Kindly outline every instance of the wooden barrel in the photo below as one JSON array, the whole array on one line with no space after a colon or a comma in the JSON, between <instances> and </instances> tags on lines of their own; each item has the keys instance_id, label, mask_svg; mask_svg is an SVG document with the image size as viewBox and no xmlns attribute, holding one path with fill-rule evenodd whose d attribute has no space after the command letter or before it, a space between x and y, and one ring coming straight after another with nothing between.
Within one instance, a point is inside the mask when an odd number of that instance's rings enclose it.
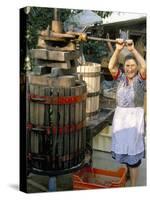
<instances>
[{"instance_id":1,"label":"wooden barrel","mask_svg":"<svg viewBox=\"0 0 150 200\"><path fill-rule=\"evenodd\" d=\"M40 172L49 174L53 171L53 175L60 170L69 169L77 166L84 161L86 144L86 133L85 129L86 109L86 86L85 82L81 81L76 81L74 76L61 76L56 78L49 75L43 75L37 76L32 73L28 76L27 103L27 158L28 162L29 170L36 172L40 170Z\"/></svg>"},{"instance_id":2,"label":"wooden barrel","mask_svg":"<svg viewBox=\"0 0 150 200\"><path fill-rule=\"evenodd\" d=\"M83 78L87 85L87 92L86 109L86 114L87 118L92 118L90 117L96 116L99 110L100 104L99 106L100 85L100 75L101 65L97 63L91 63L89 62L84 65L80 66L77 67L77 72L81 74L82 74Z\"/></svg>"}]
</instances>

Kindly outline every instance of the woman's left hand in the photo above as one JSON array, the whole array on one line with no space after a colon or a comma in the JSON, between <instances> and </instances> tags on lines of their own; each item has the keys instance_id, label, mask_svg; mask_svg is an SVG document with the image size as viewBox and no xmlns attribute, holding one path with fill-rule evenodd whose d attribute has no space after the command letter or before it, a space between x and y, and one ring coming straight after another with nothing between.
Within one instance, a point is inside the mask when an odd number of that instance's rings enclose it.
<instances>
[{"instance_id":1,"label":"woman's left hand","mask_svg":"<svg viewBox=\"0 0 150 200\"><path fill-rule=\"evenodd\" d=\"M126 40L126 45L129 51L132 52L134 49L134 44L133 40Z\"/></svg>"}]
</instances>

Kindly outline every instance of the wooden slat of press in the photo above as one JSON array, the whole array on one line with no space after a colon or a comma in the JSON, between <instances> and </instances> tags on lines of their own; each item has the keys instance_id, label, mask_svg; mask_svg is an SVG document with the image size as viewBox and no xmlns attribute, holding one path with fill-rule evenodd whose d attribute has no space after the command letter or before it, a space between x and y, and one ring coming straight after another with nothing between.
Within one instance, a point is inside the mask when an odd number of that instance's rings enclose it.
<instances>
[{"instance_id":1,"label":"wooden slat of press","mask_svg":"<svg viewBox=\"0 0 150 200\"><path fill-rule=\"evenodd\" d=\"M33 103L31 102L29 102L30 106L29 117L30 121L28 122L32 123L33 117ZM30 144L29 151L30 152L32 152L32 132L30 132L30 137L29 135L30 139L30 143L29 146ZM29 84L29 92L31 93L33 90L33 85Z\"/></svg>"},{"instance_id":2,"label":"wooden slat of press","mask_svg":"<svg viewBox=\"0 0 150 200\"><path fill-rule=\"evenodd\" d=\"M35 103L34 102L30 102L30 115L31 123L34 124L35 124ZM31 152L34 153L36 152L35 145L35 136L33 131L31 131ZM30 93L33 93L34 95L34 90L35 86L31 84L30 87Z\"/></svg>"},{"instance_id":3,"label":"wooden slat of press","mask_svg":"<svg viewBox=\"0 0 150 200\"><path fill-rule=\"evenodd\" d=\"M47 127L48 125L49 127L49 106L50 105L46 104L44 106L44 124L43 125ZM48 155L49 151L48 145L49 147L49 140L48 142L49 137L48 139L49 136L46 134L44 134L43 143L44 148L43 149L43 153L46 155ZM50 89L46 87L42 89L44 89L44 96L48 96L49 95L49 91L47 90Z\"/></svg>"},{"instance_id":4,"label":"wooden slat of press","mask_svg":"<svg viewBox=\"0 0 150 200\"><path fill-rule=\"evenodd\" d=\"M38 153L38 140L37 133L36 133L33 131L32 130L31 137L31 149L32 153ZM32 105L31 113L32 112L31 114L32 118L32 123L35 124L37 123L37 106L34 102ZM36 94L37 92L37 87L35 84L32 89L34 90L32 90L33 94Z\"/></svg>"},{"instance_id":5,"label":"wooden slat of press","mask_svg":"<svg viewBox=\"0 0 150 200\"><path fill-rule=\"evenodd\" d=\"M36 103L35 101L35 124L38 125L39 123L39 105L40 107L39 103ZM39 95L39 85L35 85L34 92L35 95Z\"/></svg>"},{"instance_id":6,"label":"wooden slat of press","mask_svg":"<svg viewBox=\"0 0 150 200\"><path fill-rule=\"evenodd\" d=\"M93 83L91 79L93 78L89 77L88 78L88 88L89 92L90 92L94 91L92 89ZM89 97L89 111L92 112L90 111L94 109L92 108L96 105L93 105L92 100L93 97ZM91 70L90 66L86 66L88 67L88 73L92 71ZM94 69L93 68L93 70L94 70Z\"/></svg>"},{"instance_id":7,"label":"wooden slat of press","mask_svg":"<svg viewBox=\"0 0 150 200\"><path fill-rule=\"evenodd\" d=\"M40 136L38 132L35 132L34 136L35 134L35 142L36 152L39 153L40 147ZM39 123L39 113L40 115L39 110L39 106L41 106L37 103L35 103L35 124L38 125ZM35 94L38 95L39 93L39 85L36 85L35 88Z\"/></svg>"},{"instance_id":8,"label":"wooden slat of press","mask_svg":"<svg viewBox=\"0 0 150 200\"><path fill-rule=\"evenodd\" d=\"M45 121L44 117L45 113L45 109L46 109L44 104L41 104L41 112L40 121L40 125L43 125L44 126L45 124L44 119ZM42 151L44 155L46 153L45 148L45 138L47 134L45 133L43 133L42 136L42 142L43 150ZM45 95L45 86L41 86L40 89L41 87L40 92L41 90L40 95L43 96ZM47 107L48 110L49 106L49 104Z\"/></svg>"},{"instance_id":9,"label":"wooden slat of press","mask_svg":"<svg viewBox=\"0 0 150 200\"><path fill-rule=\"evenodd\" d=\"M62 133L59 133L58 138L58 151L59 161L58 166L59 164L59 169L62 169L63 165L62 166L63 162L62 164L63 149L63 139L64 129ZM63 128L64 126L64 116L65 114L64 109L64 105L62 104L63 105L59 105L58 108L59 118L60 116L59 124L59 128ZM61 96L59 97L64 96L64 90L65 90L64 88L60 88L59 91L59 96Z\"/></svg>"},{"instance_id":10,"label":"wooden slat of press","mask_svg":"<svg viewBox=\"0 0 150 200\"><path fill-rule=\"evenodd\" d=\"M73 167L75 163L75 131L74 131L70 133L70 151L71 159L70 157L71 162L70 163L71 167ZM75 104L71 104L70 107L70 125L74 125L75 123ZM75 96L75 89L76 88L72 87L70 89L70 94L71 96Z\"/></svg>"},{"instance_id":11,"label":"wooden slat of press","mask_svg":"<svg viewBox=\"0 0 150 200\"><path fill-rule=\"evenodd\" d=\"M49 152L51 165L52 168L53 162L53 155L52 157L53 152L53 148L54 138L52 129L50 129L50 143ZM49 125L52 126L54 122L53 116L54 110L54 105L50 105L49 108L49 113L50 113L49 118L50 122L49 120ZM52 96L53 96L54 89L52 88L50 88L49 91L49 95Z\"/></svg>"},{"instance_id":12,"label":"wooden slat of press","mask_svg":"<svg viewBox=\"0 0 150 200\"><path fill-rule=\"evenodd\" d=\"M35 60L37 61L37 65L51 67L57 67L66 69L70 69L71 67L71 65L69 60L65 62L60 62L50 61L39 59Z\"/></svg>"},{"instance_id":13,"label":"wooden slat of press","mask_svg":"<svg viewBox=\"0 0 150 200\"><path fill-rule=\"evenodd\" d=\"M50 168L51 170L52 166L52 152L53 138L53 134L51 128L50 131L49 135L45 134L45 153L49 158L49 162L47 164L49 169ZM52 119L53 121L52 116L52 105L45 105L45 119L44 123L46 123L43 125L47 126L51 126L52 124ZM47 87L46 89L45 87L45 96L52 96L53 91L52 90L52 89Z\"/></svg>"},{"instance_id":14,"label":"wooden slat of press","mask_svg":"<svg viewBox=\"0 0 150 200\"><path fill-rule=\"evenodd\" d=\"M36 85L36 84L40 85L47 86L50 80L49 75L46 74L38 76L34 74L30 74L29 76L29 80L30 84Z\"/></svg>"},{"instance_id":15,"label":"wooden slat of press","mask_svg":"<svg viewBox=\"0 0 150 200\"><path fill-rule=\"evenodd\" d=\"M30 118L30 122L33 123L34 123L34 103L31 101L29 102L30 106L30 114L29 112L30 117L28 118ZM30 93L33 93L34 91L34 85L30 84L29 89L30 89Z\"/></svg>"},{"instance_id":16,"label":"wooden slat of press","mask_svg":"<svg viewBox=\"0 0 150 200\"><path fill-rule=\"evenodd\" d=\"M35 153L36 151L35 150L35 146L34 133L32 130L30 134L31 134L31 143L30 141L31 147L31 153Z\"/></svg>"},{"instance_id":17,"label":"wooden slat of press","mask_svg":"<svg viewBox=\"0 0 150 200\"><path fill-rule=\"evenodd\" d=\"M58 147L57 142L58 127L58 105L53 105L53 124L56 129L56 133L53 133L53 142L52 153L52 157L53 163L52 165L53 169L56 169L57 165L57 154L56 156L57 152L57 145ZM53 94L53 96L58 96L57 93L57 89L54 89Z\"/></svg>"},{"instance_id":18,"label":"wooden slat of press","mask_svg":"<svg viewBox=\"0 0 150 200\"><path fill-rule=\"evenodd\" d=\"M43 133L42 135L40 131L38 131L37 134L38 139L39 141L38 140L39 144L39 153L41 154L43 149L42 146L42 137ZM38 123L40 126L40 122L42 117L42 110L41 110L43 105L42 104L38 104L38 117L37 115L38 119ZM41 95L41 87L39 84L38 89L38 94Z\"/></svg>"},{"instance_id":19,"label":"wooden slat of press","mask_svg":"<svg viewBox=\"0 0 150 200\"><path fill-rule=\"evenodd\" d=\"M83 115L82 116L82 120L86 120L86 100L83 101L82 111ZM83 129L83 133L84 139L83 138L84 143L83 141L84 145L84 150L86 147L86 125ZM87 89L85 84L84 87L84 93L87 92Z\"/></svg>"},{"instance_id":20,"label":"wooden slat of press","mask_svg":"<svg viewBox=\"0 0 150 200\"><path fill-rule=\"evenodd\" d=\"M75 144L76 158L76 164L78 164L79 160L79 131L78 130L74 131L76 132L75 135ZM80 107L79 104L81 103L76 103L75 106L75 124L78 124L79 122L79 115L80 109L79 111ZM75 96L79 96L80 94L79 88L77 87L76 86L75 92Z\"/></svg>"},{"instance_id":21,"label":"wooden slat of press","mask_svg":"<svg viewBox=\"0 0 150 200\"><path fill-rule=\"evenodd\" d=\"M79 131L79 151L81 155L82 148L82 140L83 142L82 135L82 127ZM82 100L79 104L79 122L83 121L82 120ZM78 95L82 95L83 93L82 87L80 85L79 92L80 94ZM81 162L81 156L79 158L79 162Z\"/></svg>"},{"instance_id":22,"label":"wooden slat of press","mask_svg":"<svg viewBox=\"0 0 150 200\"><path fill-rule=\"evenodd\" d=\"M45 49L32 49L31 52L32 57L35 58L47 60L65 61L70 60L77 59L80 55L78 51L71 52L52 51L53 50L49 51Z\"/></svg>"},{"instance_id":23,"label":"wooden slat of press","mask_svg":"<svg viewBox=\"0 0 150 200\"><path fill-rule=\"evenodd\" d=\"M26 85L27 83L26 88L27 86L26 91L26 102L27 108L26 106L27 112L26 114L27 118L26 123L30 123L31 122L30 119L30 111L31 113L30 108L31 106L29 101L27 97L28 97L28 95L30 92L30 86L27 78L27 82ZM27 151L26 149L27 156L31 151L31 130L26 129L27 133L26 134L26 145Z\"/></svg>"},{"instance_id":24,"label":"wooden slat of press","mask_svg":"<svg viewBox=\"0 0 150 200\"><path fill-rule=\"evenodd\" d=\"M86 80L86 83L87 83L87 91L88 91L88 94L91 91L91 87L90 87L90 78L89 77L85 77ZM85 66L85 72L89 73L89 67L88 66ZM91 103L90 100L88 101L88 109L90 111L90 108L91 108ZM89 99L90 99L90 98Z\"/></svg>"},{"instance_id":25,"label":"wooden slat of press","mask_svg":"<svg viewBox=\"0 0 150 200\"><path fill-rule=\"evenodd\" d=\"M43 126L44 124L44 109L45 105L43 104L39 104L39 116L38 114L39 119L38 117L39 125ZM44 96L45 95L44 86L39 86L39 94L40 96Z\"/></svg>"},{"instance_id":26,"label":"wooden slat of press","mask_svg":"<svg viewBox=\"0 0 150 200\"><path fill-rule=\"evenodd\" d=\"M57 134L57 138L56 151L56 169L59 169L59 156L58 152L59 138L59 124L60 118L59 109L59 105L57 105L57 113L56 118L57 116L57 120L56 123L57 121L56 125L57 129L57 133L55 134ZM59 97L59 92L60 88L57 88L57 97Z\"/></svg>"},{"instance_id":27,"label":"wooden slat of press","mask_svg":"<svg viewBox=\"0 0 150 200\"><path fill-rule=\"evenodd\" d=\"M90 85L89 81L89 77L85 77L83 73L83 79L86 83L87 85L87 89L89 93L89 83ZM86 104L86 112L89 113L90 111L90 100L88 97ZM81 68L84 73L88 73L88 69L87 66L82 66Z\"/></svg>"},{"instance_id":28,"label":"wooden slat of press","mask_svg":"<svg viewBox=\"0 0 150 200\"><path fill-rule=\"evenodd\" d=\"M69 162L68 157L70 152L69 145L69 136L70 132L69 130L65 133L64 138L64 157L65 159L64 164L64 168L68 168L69 166ZM65 104L65 113L64 118L65 126L71 125L70 124L70 118L69 120L70 116L69 109L69 105L67 104ZM69 88L65 88L65 96L69 96L69 90L70 90Z\"/></svg>"},{"instance_id":29,"label":"wooden slat of press","mask_svg":"<svg viewBox=\"0 0 150 200\"><path fill-rule=\"evenodd\" d=\"M26 137L26 143L27 151L26 152L27 154L31 152L31 135L30 130L26 129L27 132ZM30 103L28 99L27 99L26 100L26 105L27 105L26 109L27 113L26 111L26 116L27 118L26 123L30 123ZM28 82L28 78L27 80L27 81L26 85L27 84L26 88L27 86L26 91L26 98L27 98L27 97L30 92L30 86Z\"/></svg>"},{"instance_id":30,"label":"wooden slat of press","mask_svg":"<svg viewBox=\"0 0 150 200\"><path fill-rule=\"evenodd\" d=\"M29 103L28 99L26 99L26 123L29 123L30 121L30 101ZM26 98L30 92L29 84L27 80L26 85L26 94L25 92Z\"/></svg>"}]
</instances>

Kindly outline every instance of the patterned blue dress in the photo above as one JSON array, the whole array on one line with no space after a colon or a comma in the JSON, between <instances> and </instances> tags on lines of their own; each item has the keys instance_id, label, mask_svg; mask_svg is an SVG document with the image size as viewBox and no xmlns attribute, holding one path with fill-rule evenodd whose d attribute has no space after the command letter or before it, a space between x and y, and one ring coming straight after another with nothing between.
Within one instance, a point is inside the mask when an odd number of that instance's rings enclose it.
<instances>
[{"instance_id":1,"label":"patterned blue dress","mask_svg":"<svg viewBox=\"0 0 150 200\"><path fill-rule=\"evenodd\" d=\"M117 107L116 107L113 119L112 128L112 157L121 163L125 163L131 165L133 165L139 162L144 156L144 111L143 107L144 101L144 96L145 80L143 80L140 74L138 74L133 78L133 82L132 84L128 84L128 80L124 73L122 73L119 69L117 76L115 79L118 83L118 89L117 87L116 97Z\"/></svg>"}]
</instances>

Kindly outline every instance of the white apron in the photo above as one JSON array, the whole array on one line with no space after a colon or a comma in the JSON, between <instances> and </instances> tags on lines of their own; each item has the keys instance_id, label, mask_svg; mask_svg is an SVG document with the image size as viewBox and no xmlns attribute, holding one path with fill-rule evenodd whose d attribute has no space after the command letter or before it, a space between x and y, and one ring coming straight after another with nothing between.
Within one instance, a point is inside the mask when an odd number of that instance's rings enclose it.
<instances>
[{"instance_id":1,"label":"white apron","mask_svg":"<svg viewBox=\"0 0 150 200\"><path fill-rule=\"evenodd\" d=\"M130 107L126 108L122 107L117 107L115 110L112 127L112 151L116 153L117 154L122 154L135 155L140 153L144 151L144 109L141 107Z\"/></svg>"}]
</instances>

